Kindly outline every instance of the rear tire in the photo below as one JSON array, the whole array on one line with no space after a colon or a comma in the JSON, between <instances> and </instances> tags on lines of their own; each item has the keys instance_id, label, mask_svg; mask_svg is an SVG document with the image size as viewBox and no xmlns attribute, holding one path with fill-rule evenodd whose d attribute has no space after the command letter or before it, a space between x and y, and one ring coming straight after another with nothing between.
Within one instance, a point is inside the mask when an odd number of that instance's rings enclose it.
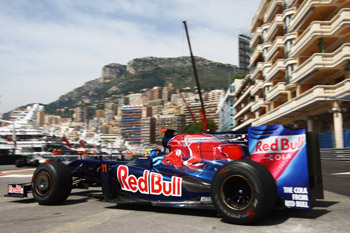
<instances>
[{"instance_id":1,"label":"rear tire","mask_svg":"<svg viewBox=\"0 0 350 233\"><path fill-rule=\"evenodd\" d=\"M67 199L71 192L72 186L72 176L69 168L65 164L57 162L50 162L48 163L40 164L35 171L33 175L32 184L32 191L34 199L41 205L53 205L61 203Z\"/></svg>"},{"instance_id":2,"label":"rear tire","mask_svg":"<svg viewBox=\"0 0 350 233\"><path fill-rule=\"evenodd\" d=\"M236 224L250 224L259 220L267 215L275 205L277 197L277 190L275 181L268 169L261 164L248 160L240 160L227 163L216 173L212 181L211 192L212 200L215 208L226 221Z\"/></svg>"}]
</instances>

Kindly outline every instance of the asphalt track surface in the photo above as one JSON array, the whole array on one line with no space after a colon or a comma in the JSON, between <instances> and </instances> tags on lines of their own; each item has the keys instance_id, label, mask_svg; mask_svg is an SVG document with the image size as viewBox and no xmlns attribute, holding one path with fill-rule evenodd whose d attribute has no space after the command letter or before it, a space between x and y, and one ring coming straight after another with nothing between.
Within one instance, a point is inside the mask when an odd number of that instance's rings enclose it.
<instances>
[{"instance_id":1,"label":"asphalt track surface","mask_svg":"<svg viewBox=\"0 0 350 233\"><path fill-rule=\"evenodd\" d=\"M80 190L73 190L72 194L64 204L55 206L42 206L37 204L29 193L29 198L19 199L2 196L7 192L7 183L14 183L29 182L34 169L29 167L19 169L11 165L0 165L0 232L36 232L140 232L144 233L153 232L234 232L325 232L350 232L350 162L340 161L322 161L325 199L314 202L314 208L310 210L276 209L264 220L252 226L242 226L225 223L217 213L213 210L179 209L174 208L154 207L146 205L120 205L104 202L101 198L101 193L98 189Z\"/></svg>"}]
</instances>

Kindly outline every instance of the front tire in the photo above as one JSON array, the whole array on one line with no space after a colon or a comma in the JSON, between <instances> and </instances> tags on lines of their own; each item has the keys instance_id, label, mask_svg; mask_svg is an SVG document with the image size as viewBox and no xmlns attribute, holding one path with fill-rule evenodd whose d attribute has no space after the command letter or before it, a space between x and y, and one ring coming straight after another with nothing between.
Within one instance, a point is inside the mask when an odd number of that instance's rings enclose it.
<instances>
[{"instance_id":1,"label":"front tire","mask_svg":"<svg viewBox=\"0 0 350 233\"><path fill-rule=\"evenodd\" d=\"M261 164L253 161L245 160L240 160L225 164L215 175L212 182L211 193L213 204L220 215L228 222L236 224L250 224L255 222L266 216L271 210L276 203L277 195L277 190L275 181L268 169Z\"/></svg>"},{"instance_id":2,"label":"front tire","mask_svg":"<svg viewBox=\"0 0 350 233\"><path fill-rule=\"evenodd\" d=\"M71 193L72 185L72 176L69 168L65 164L57 162L50 162L48 163L40 164L35 171L33 175L32 184L32 191L34 199L41 205L52 205L59 204L66 200Z\"/></svg>"}]
</instances>

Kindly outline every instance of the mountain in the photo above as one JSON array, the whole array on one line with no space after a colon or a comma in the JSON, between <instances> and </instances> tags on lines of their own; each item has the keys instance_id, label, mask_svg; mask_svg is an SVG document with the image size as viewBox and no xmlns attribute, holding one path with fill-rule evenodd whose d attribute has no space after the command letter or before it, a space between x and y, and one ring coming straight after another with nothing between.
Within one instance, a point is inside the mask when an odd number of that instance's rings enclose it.
<instances>
[{"instance_id":1,"label":"mountain","mask_svg":"<svg viewBox=\"0 0 350 233\"><path fill-rule=\"evenodd\" d=\"M155 86L164 86L171 82L178 88L188 87L192 88L196 87L193 69L190 57L166 58L146 57L132 60L125 65L115 63L109 64L103 67L101 76L94 80L90 81L60 97L59 99L45 106L46 111L52 113L59 109L68 108L73 108L79 106L88 106L106 99L110 102L117 100L121 94L137 93L146 88L152 88ZM236 66L215 62L199 57L195 57L195 60L201 87L204 90L209 90L225 88L227 87L229 73L234 74L238 69Z\"/></svg>"}]
</instances>

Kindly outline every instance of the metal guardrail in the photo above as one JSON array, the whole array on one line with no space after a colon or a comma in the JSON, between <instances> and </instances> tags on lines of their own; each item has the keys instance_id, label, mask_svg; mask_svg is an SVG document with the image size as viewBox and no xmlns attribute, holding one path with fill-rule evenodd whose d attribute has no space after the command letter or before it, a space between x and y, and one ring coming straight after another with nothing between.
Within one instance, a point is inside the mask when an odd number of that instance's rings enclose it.
<instances>
[{"instance_id":1,"label":"metal guardrail","mask_svg":"<svg viewBox=\"0 0 350 233\"><path fill-rule=\"evenodd\" d=\"M320 149L321 159L324 160L337 160L346 161L350 161L350 148L343 148L339 149L333 148L325 149Z\"/></svg>"}]
</instances>

